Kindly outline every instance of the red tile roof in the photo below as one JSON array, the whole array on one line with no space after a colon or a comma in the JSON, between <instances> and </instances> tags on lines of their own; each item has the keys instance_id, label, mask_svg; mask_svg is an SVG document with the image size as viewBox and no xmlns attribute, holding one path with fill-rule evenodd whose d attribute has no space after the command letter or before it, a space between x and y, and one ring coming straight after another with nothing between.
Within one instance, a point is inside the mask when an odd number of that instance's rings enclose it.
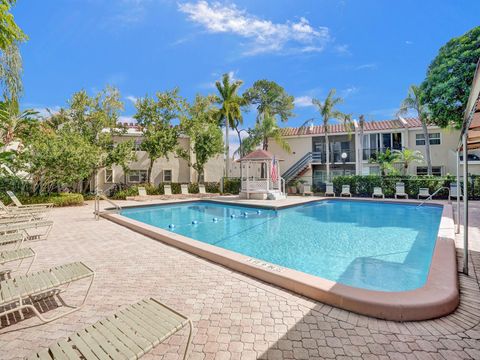
<instances>
[{"instance_id":1,"label":"red tile roof","mask_svg":"<svg viewBox=\"0 0 480 360\"><path fill-rule=\"evenodd\" d=\"M239 161L248 160L269 160L273 158L273 155L269 152L262 149L258 149L251 152L239 160Z\"/></svg>"},{"instance_id":2,"label":"red tile roof","mask_svg":"<svg viewBox=\"0 0 480 360\"><path fill-rule=\"evenodd\" d=\"M405 118L406 124L404 125L401 121L397 119L393 120L373 121L367 122L365 124L364 131L380 131L384 130L410 128L420 127L421 125L420 121L416 118ZM282 135L285 136L312 135L317 135L324 134L324 126L319 124L318 126L308 127L310 126L293 128L292 127L282 128ZM343 124L333 124L329 126L329 133L344 133L348 132Z\"/></svg>"}]
</instances>

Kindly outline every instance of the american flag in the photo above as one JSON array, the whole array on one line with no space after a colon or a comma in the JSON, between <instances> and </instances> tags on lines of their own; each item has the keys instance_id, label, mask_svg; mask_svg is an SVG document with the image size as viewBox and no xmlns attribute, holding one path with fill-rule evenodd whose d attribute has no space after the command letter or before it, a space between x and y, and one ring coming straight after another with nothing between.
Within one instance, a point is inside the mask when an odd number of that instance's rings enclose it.
<instances>
[{"instance_id":1,"label":"american flag","mask_svg":"<svg viewBox=\"0 0 480 360\"><path fill-rule=\"evenodd\" d=\"M271 170L271 178L273 182L276 182L278 179L278 173L277 162L274 154L272 161Z\"/></svg>"}]
</instances>

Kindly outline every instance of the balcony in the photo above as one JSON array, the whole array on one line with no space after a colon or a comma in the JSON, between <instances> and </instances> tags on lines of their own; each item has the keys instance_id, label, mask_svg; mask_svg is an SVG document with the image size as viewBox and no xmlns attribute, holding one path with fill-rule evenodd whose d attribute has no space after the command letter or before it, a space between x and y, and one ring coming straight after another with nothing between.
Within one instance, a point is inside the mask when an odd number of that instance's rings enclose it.
<instances>
[{"instance_id":1,"label":"balcony","mask_svg":"<svg viewBox=\"0 0 480 360\"><path fill-rule=\"evenodd\" d=\"M346 163L355 162L355 151L347 149L348 150L330 150L330 163L343 163L342 154L344 153L348 156L344 159ZM318 151L312 153L312 164L326 164L326 155L325 151Z\"/></svg>"}]
</instances>

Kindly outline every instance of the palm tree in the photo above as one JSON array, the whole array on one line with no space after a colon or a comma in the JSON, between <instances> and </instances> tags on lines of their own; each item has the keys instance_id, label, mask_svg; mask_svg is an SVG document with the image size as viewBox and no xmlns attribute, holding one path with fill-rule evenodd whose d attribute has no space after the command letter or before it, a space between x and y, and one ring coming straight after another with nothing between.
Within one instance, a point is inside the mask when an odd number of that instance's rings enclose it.
<instances>
[{"instance_id":1,"label":"palm tree","mask_svg":"<svg viewBox=\"0 0 480 360\"><path fill-rule=\"evenodd\" d=\"M388 147L385 151L386 152L381 152L377 153L375 159L370 159L370 162L375 163L379 165L381 171L381 175L384 176L386 175L387 171L394 171L393 164L397 159L397 154L393 153Z\"/></svg>"},{"instance_id":2,"label":"palm tree","mask_svg":"<svg viewBox=\"0 0 480 360\"><path fill-rule=\"evenodd\" d=\"M413 150L405 148L406 149L400 150L393 150L393 152L392 152L395 156L396 157L396 161L402 163L403 165L403 174L406 175L408 170L409 165L412 163L421 163L424 161L424 157L422 153L421 152L417 150Z\"/></svg>"},{"instance_id":3,"label":"palm tree","mask_svg":"<svg viewBox=\"0 0 480 360\"><path fill-rule=\"evenodd\" d=\"M229 128L233 129L243 122L241 108L243 101L241 97L236 94L239 88L243 83L244 81L231 79L229 74L223 74L222 81L216 81L215 85L220 95L218 102L221 106L218 113L218 119L220 124L224 126L226 130L225 139L225 154L226 162L225 169L227 178L229 174L229 160L230 156L229 151Z\"/></svg>"},{"instance_id":4,"label":"palm tree","mask_svg":"<svg viewBox=\"0 0 480 360\"><path fill-rule=\"evenodd\" d=\"M311 102L316 106L322 118L325 136L326 158L326 170L327 174L326 178L330 181L330 154L328 132L329 125L329 121L333 118L341 118L343 114L335 109L335 106L343 102L343 99L339 97L335 97L336 91L335 89L331 89L326 98L323 102L315 98Z\"/></svg>"},{"instance_id":5,"label":"palm tree","mask_svg":"<svg viewBox=\"0 0 480 360\"><path fill-rule=\"evenodd\" d=\"M14 141L24 136L35 122L33 118L37 113L36 111L28 110L20 111L19 105L17 100L9 100L5 101L0 101L0 141L5 148Z\"/></svg>"},{"instance_id":6,"label":"palm tree","mask_svg":"<svg viewBox=\"0 0 480 360\"><path fill-rule=\"evenodd\" d=\"M427 167L428 171L428 175L432 175L432 168L430 150L430 146L428 130L429 117L428 112L426 105L422 102L422 91L419 87L415 85L411 85L408 92L407 98L404 99L401 104L397 115L403 115L407 113L411 110L415 111L422 125L422 129L425 141L425 148Z\"/></svg>"},{"instance_id":7,"label":"palm tree","mask_svg":"<svg viewBox=\"0 0 480 360\"><path fill-rule=\"evenodd\" d=\"M365 117L363 114L359 116L359 137L358 144L359 154L356 156L360 157L358 159L358 163L359 175L363 175L363 141L364 133L365 121Z\"/></svg>"}]
</instances>

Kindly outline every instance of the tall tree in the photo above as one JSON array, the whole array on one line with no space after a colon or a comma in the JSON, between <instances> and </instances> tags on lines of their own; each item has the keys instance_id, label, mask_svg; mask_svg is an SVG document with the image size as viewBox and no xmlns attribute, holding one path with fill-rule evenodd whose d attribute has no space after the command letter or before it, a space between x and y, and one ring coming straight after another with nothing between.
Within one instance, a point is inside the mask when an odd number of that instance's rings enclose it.
<instances>
[{"instance_id":1,"label":"tall tree","mask_svg":"<svg viewBox=\"0 0 480 360\"><path fill-rule=\"evenodd\" d=\"M408 169L411 163L423 163L424 159L423 155L420 151L416 150L412 150L406 148L402 150L393 150L392 153L395 157L395 161L401 163L402 165L402 169L403 175L407 175Z\"/></svg>"},{"instance_id":2,"label":"tall tree","mask_svg":"<svg viewBox=\"0 0 480 360\"><path fill-rule=\"evenodd\" d=\"M6 50L10 46L16 42L20 42L25 40L28 38L25 34L15 22L14 17L11 13L11 7L15 4L16 0L0 0L0 50Z\"/></svg>"},{"instance_id":3,"label":"tall tree","mask_svg":"<svg viewBox=\"0 0 480 360\"><path fill-rule=\"evenodd\" d=\"M371 158L369 161L372 163L378 164L380 168L381 172L381 175L384 176L388 173L393 173L396 171L393 165L393 164L397 159L397 154L393 153L388 147L384 152L380 152L376 154L375 158Z\"/></svg>"},{"instance_id":4,"label":"tall tree","mask_svg":"<svg viewBox=\"0 0 480 360\"><path fill-rule=\"evenodd\" d=\"M206 163L212 158L223 152L223 137L221 129L218 125L217 118L217 113L218 109L214 107L215 97L197 95L193 104L188 106L188 113L180 120L180 127L181 133L189 136L189 149L178 147L177 154L188 162L188 165L194 168L197 173L197 181L200 182Z\"/></svg>"},{"instance_id":5,"label":"tall tree","mask_svg":"<svg viewBox=\"0 0 480 360\"><path fill-rule=\"evenodd\" d=\"M226 172L225 176L229 177L230 148L229 150L229 128L236 129L243 121L241 107L244 103L242 98L237 94L238 90L243 83L241 80L233 80L228 73L223 75L222 81L216 81L215 85L220 95L218 102L221 106L221 107L218 113L218 117L219 123L225 126L225 172ZM239 132L238 134L240 138Z\"/></svg>"},{"instance_id":6,"label":"tall tree","mask_svg":"<svg viewBox=\"0 0 480 360\"><path fill-rule=\"evenodd\" d=\"M430 142L429 138L428 127L430 120L428 111L426 106L423 101L423 93L421 88L415 85L411 85L408 92L407 98L403 100L400 106L399 113L401 115L406 114L410 111L413 110L416 114L422 125L422 131L425 141L425 150L428 173L428 175L432 175L432 168L430 148Z\"/></svg>"},{"instance_id":7,"label":"tall tree","mask_svg":"<svg viewBox=\"0 0 480 360\"><path fill-rule=\"evenodd\" d=\"M4 49L0 56L0 84L3 94L3 98L5 101L10 100L17 101L22 93L23 89L22 81L21 77L23 69L22 66L22 61L17 42Z\"/></svg>"},{"instance_id":8,"label":"tall tree","mask_svg":"<svg viewBox=\"0 0 480 360\"><path fill-rule=\"evenodd\" d=\"M0 101L0 140L4 145L6 147L15 141L21 141L29 136L30 129L37 124L36 118L37 112L32 110L28 110L20 111L18 100L14 99L12 100Z\"/></svg>"},{"instance_id":9,"label":"tall tree","mask_svg":"<svg viewBox=\"0 0 480 360\"><path fill-rule=\"evenodd\" d=\"M330 120L334 119L340 119L343 115L340 111L336 110L336 106L342 103L343 99L339 97L335 97L336 93L336 89L331 89L328 94L324 101L315 98L311 101L317 108L322 118L325 137L326 163L326 177L329 182L331 180L330 173L330 155L329 134L328 136L329 130Z\"/></svg>"},{"instance_id":10,"label":"tall tree","mask_svg":"<svg viewBox=\"0 0 480 360\"><path fill-rule=\"evenodd\" d=\"M362 113L359 117L359 136L358 145L359 153L357 156L359 157L358 162L359 175L363 175L363 143L365 123L365 117Z\"/></svg>"},{"instance_id":11,"label":"tall tree","mask_svg":"<svg viewBox=\"0 0 480 360\"><path fill-rule=\"evenodd\" d=\"M255 105L258 113L257 120L259 122L263 113L268 113L268 116L278 117L282 122L286 122L290 117L294 116L293 112L294 106L294 97L288 94L283 87L276 83L276 82L263 79L255 82L252 87L246 90L244 97L249 104Z\"/></svg>"},{"instance_id":12,"label":"tall tree","mask_svg":"<svg viewBox=\"0 0 480 360\"><path fill-rule=\"evenodd\" d=\"M447 42L444 46L440 48L439 53L429 66L426 78L422 84L423 96L422 102L428 107L431 114L432 122L441 127L445 127L453 123L457 127L461 126L463 119L463 113L467 103L471 86L477 63L480 57L480 26L477 26L460 37L454 38Z\"/></svg>"},{"instance_id":13,"label":"tall tree","mask_svg":"<svg viewBox=\"0 0 480 360\"><path fill-rule=\"evenodd\" d=\"M147 96L137 101L135 105L137 111L134 117L137 121L137 124L142 128L143 134L143 140L141 144L141 149L147 152L150 161L148 170L149 178L149 182L153 184L153 178L152 169L155 161L160 158L167 158L176 151L179 135L179 128L173 125L173 121L181 119L184 114L186 106L186 101L179 95L179 91L176 87L173 91L157 92L156 99Z\"/></svg>"}]
</instances>

